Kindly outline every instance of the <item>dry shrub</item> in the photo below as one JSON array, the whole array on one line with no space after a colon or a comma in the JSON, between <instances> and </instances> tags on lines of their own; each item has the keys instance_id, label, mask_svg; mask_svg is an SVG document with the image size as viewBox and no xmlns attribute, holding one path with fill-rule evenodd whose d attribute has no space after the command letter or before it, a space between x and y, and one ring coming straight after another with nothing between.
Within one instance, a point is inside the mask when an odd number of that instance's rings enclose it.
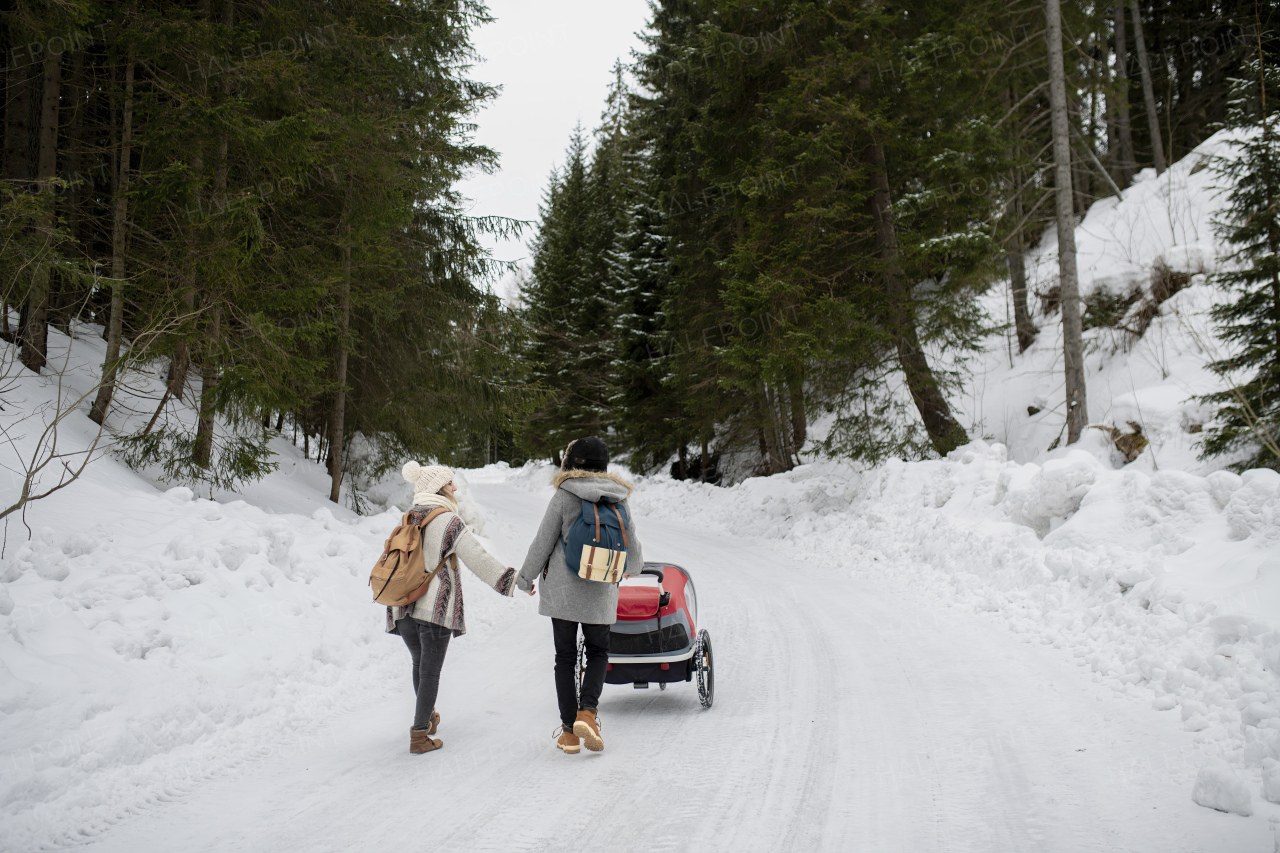
<instances>
[{"instance_id":1,"label":"dry shrub","mask_svg":"<svg viewBox=\"0 0 1280 853\"><path fill-rule=\"evenodd\" d=\"M1174 271L1162 257L1158 257L1152 267L1150 292L1142 301L1127 328L1134 339L1141 337L1159 313L1160 307L1163 303L1188 285L1194 273L1186 271Z\"/></svg>"}]
</instances>

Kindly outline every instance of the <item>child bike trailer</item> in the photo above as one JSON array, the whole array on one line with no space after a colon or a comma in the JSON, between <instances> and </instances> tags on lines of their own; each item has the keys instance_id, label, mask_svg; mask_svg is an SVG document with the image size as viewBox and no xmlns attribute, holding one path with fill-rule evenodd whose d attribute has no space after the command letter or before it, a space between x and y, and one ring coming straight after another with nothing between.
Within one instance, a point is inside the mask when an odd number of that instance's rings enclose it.
<instances>
[{"instance_id":1,"label":"child bike trailer","mask_svg":"<svg viewBox=\"0 0 1280 853\"><path fill-rule=\"evenodd\" d=\"M671 564L646 562L640 575L623 579L619 586L617 621L611 628L609 638L609 659L605 679L607 684L631 684L638 689L646 689L654 682L664 691L668 683L696 681L700 702L706 708L711 707L714 697L714 675L712 646L708 631L698 629L696 592L687 569ZM577 675L580 686L585 667L585 646L579 642Z\"/></svg>"}]
</instances>

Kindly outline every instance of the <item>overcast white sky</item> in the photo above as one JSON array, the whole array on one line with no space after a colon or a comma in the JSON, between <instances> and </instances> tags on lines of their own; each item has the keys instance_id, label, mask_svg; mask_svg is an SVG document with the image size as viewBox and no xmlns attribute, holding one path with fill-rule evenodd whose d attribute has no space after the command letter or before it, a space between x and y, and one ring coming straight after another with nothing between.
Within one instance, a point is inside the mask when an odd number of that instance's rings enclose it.
<instances>
[{"instance_id":1,"label":"overcast white sky","mask_svg":"<svg viewBox=\"0 0 1280 853\"><path fill-rule=\"evenodd\" d=\"M473 70L473 78L503 86L502 94L479 115L477 141L499 151L501 171L491 176L477 176L460 187L474 202L473 215L502 215L524 220L536 221L538 204L551 167L562 161L572 128L579 120L588 131L598 124L615 58L630 62L630 50L641 46L635 34L642 30L648 18L647 0L489 0L488 7L496 21L474 32L476 48L485 61ZM530 229L523 240L490 244L498 258L508 260L527 258Z\"/></svg>"}]
</instances>

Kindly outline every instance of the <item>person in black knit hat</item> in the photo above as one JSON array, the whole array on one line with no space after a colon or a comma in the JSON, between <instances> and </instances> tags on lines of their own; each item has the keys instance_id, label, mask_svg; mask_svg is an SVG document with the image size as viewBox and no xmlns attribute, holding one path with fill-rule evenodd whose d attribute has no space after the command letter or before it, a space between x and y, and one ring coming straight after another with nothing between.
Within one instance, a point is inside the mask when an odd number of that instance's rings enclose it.
<instances>
[{"instance_id":1,"label":"person in black knit hat","mask_svg":"<svg viewBox=\"0 0 1280 853\"><path fill-rule=\"evenodd\" d=\"M608 661L609 628L617 619L618 584L583 579L568 568L565 557L565 544L570 528L580 516L584 500L594 503L605 501L619 505L631 521L626 528L627 541L625 569L626 575L638 574L645 564L627 501L633 487L626 480L607 471L609 457L606 444L596 436L577 439L566 448L563 463L551 482L557 488L515 582L519 589L534 594L534 581L541 575L539 614L551 617L555 650L555 681L562 725L557 729L557 746L567 753L578 753L583 743L593 752L603 749L597 710ZM580 697L574 680L579 627L586 646L587 664Z\"/></svg>"},{"instance_id":2,"label":"person in black knit hat","mask_svg":"<svg viewBox=\"0 0 1280 853\"><path fill-rule=\"evenodd\" d=\"M564 456L565 462L561 464L563 470L578 470L592 472L606 472L609 460L607 445L596 436L589 436L571 442L566 449Z\"/></svg>"}]
</instances>

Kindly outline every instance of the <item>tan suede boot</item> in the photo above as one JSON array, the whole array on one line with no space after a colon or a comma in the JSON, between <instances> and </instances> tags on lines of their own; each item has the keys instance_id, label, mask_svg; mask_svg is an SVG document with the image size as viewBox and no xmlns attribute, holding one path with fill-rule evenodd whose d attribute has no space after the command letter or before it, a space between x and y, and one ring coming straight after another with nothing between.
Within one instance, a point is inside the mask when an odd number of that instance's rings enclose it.
<instances>
[{"instance_id":1,"label":"tan suede boot","mask_svg":"<svg viewBox=\"0 0 1280 853\"><path fill-rule=\"evenodd\" d=\"M567 754L575 754L581 751L581 740L569 726L561 726L560 733L556 743L557 747Z\"/></svg>"},{"instance_id":2,"label":"tan suede boot","mask_svg":"<svg viewBox=\"0 0 1280 853\"><path fill-rule=\"evenodd\" d=\"M433 711L429 719L429 725L426 731L428 735L433 735L437 732L441 717L439 713L435 711Z\"/></svg>"},{"instance_id":3,"label":"tan suede boot","mask_svg":"<svg viewBox=\"0 0 1280 853\"><path fill-rule=\"evenodd\" d=\"M434 739L430 737L429 730L417 730L411 728L410 751L413 754L420 754L429 752L441 748L443 742L439 739Z\"/></svg>"},{"instance_id":4,"label":"tan suede boot","mask_svg":"<svg viewBox=\"0 0 1280 853\"><path fill-rule=\"evenodd\" d=\"M596 709L583 709L578 712L573 728L574 734L582 738L586 748L591 751L601 751L604 747L604 743L600 733L600 728L597 716Z\"/></svg>"}]
</instances>

